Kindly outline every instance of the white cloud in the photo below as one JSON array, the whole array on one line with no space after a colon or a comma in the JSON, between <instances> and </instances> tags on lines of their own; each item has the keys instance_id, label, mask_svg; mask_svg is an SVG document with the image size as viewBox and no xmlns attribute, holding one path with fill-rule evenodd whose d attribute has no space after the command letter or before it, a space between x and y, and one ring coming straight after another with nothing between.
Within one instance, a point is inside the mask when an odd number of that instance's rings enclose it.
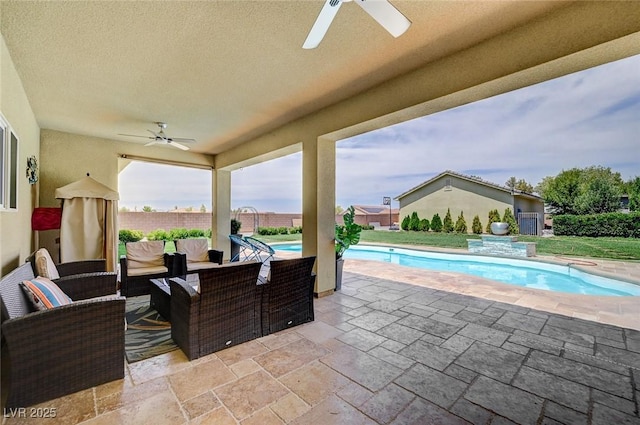
<instances>
[{"instance_id":1,"label":"white cloud","mask_svg":"<svg viewBox=\"0 0 640 425\"><path fill-rule=\"evenodd\" d=\"M338 142L336 150L336 202L343 207L352 204L381 204L383 196L396 196L446 169L479 176L501 185L511 176L523 178L534 186L546 176L556 175L564 169L600 165L621 173L625 180L640 174L640 56L635 56L515 91ZM301 212L302 186L301 154L296 154L232 172L232 207L252 206L262 211ZM135 191L146 192L142 199L166 199L167 182L155 190L148 181L138 189L132 187L131 197L136 198ZM192 199L185 189L178 199ZM145 172L154 182L159 180L155 173Z\"/></svg>"}]
</instances>

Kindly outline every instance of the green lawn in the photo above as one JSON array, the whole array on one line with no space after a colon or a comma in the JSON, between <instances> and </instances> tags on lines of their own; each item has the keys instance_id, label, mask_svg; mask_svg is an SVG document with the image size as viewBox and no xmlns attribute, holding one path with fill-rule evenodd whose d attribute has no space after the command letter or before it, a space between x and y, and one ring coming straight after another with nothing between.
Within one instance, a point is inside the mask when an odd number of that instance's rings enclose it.
<instances>
[{"instance_id":1,"label":"green lawn","mask_svg":"<svg viewBox=\"0 0 640 425\"><path fill-rule=\"evenodd\" d=\"M538 254L545 255L574 256L628 260L640 260L640 239L634 238L611 238L607 237L597 238L561 236L548 237L519 236L517 240L525 242L536 242L536 250ZM414 232L394 232L367 230L362 232L361 242L368 242L410 245L416 245L447 248L467 248L467 239L480 238L476 235ZM275 236L258 236L258 238L268 243L301 240L301 235L279 235Z\"/></svg>"},{"instance_id":2,"label":"green lawn","mask_svg":"<svg viewBox=\"0 0 640 425\"><path fill-rule=\"evenodd\" d=\"M561 236L548 237L519 236L517 240L527 242L536 242L536 252L542 255L573 256L627 260L640 260L640 239L630 238L611 238L607 237L597 238ZM406 232L402 231L396 232L366 230L362 232L361 242L368 242L407 245L419 245L427 247L454 248L467 248L467 239L479 239L478 235L414 232ZM267 243L297 241L301 241L301 234L294 235L254 236ZM173 241L166 241L165 252L175 252L175 247ZM122 242L119 246L119 256L126 254Z\"/></svg>"}]
</instances>

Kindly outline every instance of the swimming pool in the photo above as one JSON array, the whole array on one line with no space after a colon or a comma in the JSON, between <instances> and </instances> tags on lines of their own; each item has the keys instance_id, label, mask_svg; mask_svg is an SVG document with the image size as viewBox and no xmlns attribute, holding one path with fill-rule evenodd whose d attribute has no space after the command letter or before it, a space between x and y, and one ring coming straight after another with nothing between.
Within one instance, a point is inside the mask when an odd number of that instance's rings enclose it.
<instances>
[{"instance_id":1,"label":"swimming pool","mask_svg":"<svg viewBox=\"0 0 640 425\"><path fill-rule=\"evenodd\" d=\"M350 247L345 253L344 258L348 258L386 262L412 267L440 271L448 271L468 274L523 287L560 292L590 295L625 296L640 296L640 285L625 282L590 274L566 265L559 265L535 261L506 258L459 254L439 253L391 247L359 245ZM301 243L293 244L277 244L271 245L275 250L295 252L301 252Z\"/></svg>"}]
</instances>

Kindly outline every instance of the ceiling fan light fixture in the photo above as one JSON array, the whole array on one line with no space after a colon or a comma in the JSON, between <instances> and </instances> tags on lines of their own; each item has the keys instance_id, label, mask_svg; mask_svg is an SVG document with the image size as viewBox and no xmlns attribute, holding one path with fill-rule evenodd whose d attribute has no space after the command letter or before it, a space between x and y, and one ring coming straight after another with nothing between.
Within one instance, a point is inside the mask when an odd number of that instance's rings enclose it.
<instances>
[{"instance_id":1,"label":"ceiling fan light fixture","mask_svg":"<svg viewBox=\"0 0 640 425\"><path fill-rule=\"evenodd\" d=\"M302 47L305 49L312 49L318 46L324 37L328 29L343 2L355 1L368 14L382 26L394 37L398 37L406 32L412 22L404 16L400 11L387 0L326 0L326 1L308 35Z\"/></svg>"}]
</instances>

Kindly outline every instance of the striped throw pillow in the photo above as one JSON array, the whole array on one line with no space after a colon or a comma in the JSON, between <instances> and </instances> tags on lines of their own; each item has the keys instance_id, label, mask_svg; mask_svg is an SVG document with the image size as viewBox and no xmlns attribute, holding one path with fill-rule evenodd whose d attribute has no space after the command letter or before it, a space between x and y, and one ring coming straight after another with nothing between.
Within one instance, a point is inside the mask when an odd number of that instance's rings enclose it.
<instances>
[{"instance_id":1,"label":"striped throw pillow","mask_svg":"<svg viewBox=\"0 0 640 425\"><path fill-rule=\"evenodd\" d=\"M49 279L44 277L38 276L39 277L29 280L24 280L21 284L23 290L29 300L37 310L44 310L71 303L72 301L56 284Z\"/></svg>"}]
</instances>

